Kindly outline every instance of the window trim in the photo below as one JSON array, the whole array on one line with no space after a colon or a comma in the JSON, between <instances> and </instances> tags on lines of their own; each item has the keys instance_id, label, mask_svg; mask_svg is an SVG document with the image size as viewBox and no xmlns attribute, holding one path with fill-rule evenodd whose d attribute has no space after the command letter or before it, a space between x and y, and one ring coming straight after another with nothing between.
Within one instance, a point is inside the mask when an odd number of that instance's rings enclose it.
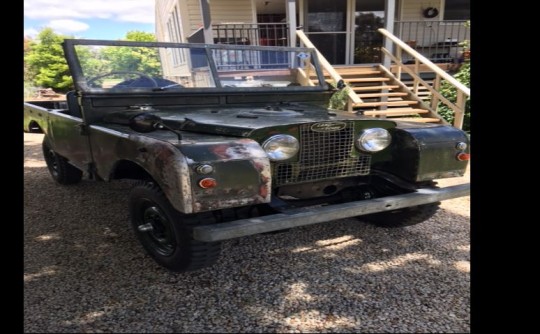
<instances>
[{"instance_id":1,"label":"window trim","mask_svg":"<svg viewBox=\"0 0 540 334\"><path fill-rule=\"evenodd\" d=\"M446 12L445 8L446 2L448 0L440 0L440 4L439 15L440 21L444 24L445 21L465 21L470 20L470 14L468 19L450 20L446 20L445 17Z\"/></svg>"}]
</instances>

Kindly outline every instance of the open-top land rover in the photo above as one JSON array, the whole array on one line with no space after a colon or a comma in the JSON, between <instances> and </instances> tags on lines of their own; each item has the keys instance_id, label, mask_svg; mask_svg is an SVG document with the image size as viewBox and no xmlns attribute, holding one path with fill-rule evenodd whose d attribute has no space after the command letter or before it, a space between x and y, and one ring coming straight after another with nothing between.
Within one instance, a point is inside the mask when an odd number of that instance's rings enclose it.
<instances>
[{"instance_id":1,"label":"open-top land rover","mask_svg":"<svg viewBox=\"0 0 540 334\"><path fill-rule=\"evenodd\" d=\"M303 48L81 40L65 40L64 49L76 89L66 94L66 102L25 102L25 123L34 122L32 128L44 131L43 154L52 178L61 185L77 184L83 177L98 181L125 179L139 180L130 192L129 209L134 232L148 253L162 266L175 271L193 270L214 264L220 252L220 242L229 239L350 217L358 217L383 227L399 227L419 223L434 215L441 200L469 195L469 184L438 189L434 180L463 175L468 161L468 138L464 132L449 125L403 122L368 117L327 108L330 98L337 90L325 81L314 49Z\"/></svg>"}]
</instances>

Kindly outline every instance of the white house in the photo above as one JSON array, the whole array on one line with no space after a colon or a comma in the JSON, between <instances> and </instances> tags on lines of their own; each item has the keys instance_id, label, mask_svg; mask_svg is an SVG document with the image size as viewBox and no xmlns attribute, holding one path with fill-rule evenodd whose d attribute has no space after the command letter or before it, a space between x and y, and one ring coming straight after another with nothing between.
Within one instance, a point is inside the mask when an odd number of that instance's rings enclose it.
<instances>
[{"instance_id":1,"label":"white house","mask_svg":"<svg viewBox=\"0 0 540 334\"><path fill-rule=\"evenodd\" d=\"M260 45L297 45L294 29L301 27L312 42L333 65L350 65L382 62L380 48L383 42L382 37L377 31L378 28L385 27L417 50L436 63L453 62L457 61L460 55L459 43L469 38L469 30L464 24L470 17L470 0L270 0L156 0L156 34L158 41L226 43Z\"/></svg>"},{"instance_id":2,"label":"white house","mask_svg":"<svg viewBox=\"0 0 540 334\"><path fill-rule=\"evenodd\" d=\"M449 75L445 70L455 70L466 57L461 41L470 40L467 22L470 18L470 0L156 0L156 34L158 41L221 44L261 45L270 46L314 46L324 56L320 58L326 77L336 83L343 81L352 88L347 91L347 110L366 116L396 118L409 121L439 123L445 120L438 114L439 102L451 108L455 115L454 126L461 128L464 118L466 101L471 90ZM205 78L199 73L185 72L184 65L189 59L179 54L168 54L162 54L165 63L163 70L173 81L194 83ZM457 88L457 101L450 101L439 92L443 80Z\"/></svg>"}]
</instances>

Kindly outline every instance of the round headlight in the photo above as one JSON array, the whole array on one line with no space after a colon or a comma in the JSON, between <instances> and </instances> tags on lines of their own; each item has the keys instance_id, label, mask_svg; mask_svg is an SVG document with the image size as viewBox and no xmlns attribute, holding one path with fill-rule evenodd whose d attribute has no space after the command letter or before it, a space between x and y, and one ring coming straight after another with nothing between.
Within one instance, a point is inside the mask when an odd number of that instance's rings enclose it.
<instances>
[{"instance_id":1,"label":"round headlight","mask_svg":"<svg viewBox=\"0 0 540 334\"><path fill-rule=\"evenodd\" d=\"M357 138L356 143L357 148L363 151L370 152L377 152L382 150L386 148L390 144L391 140L391 136L389 132L385 129L381 128L371 128L363 131Z\"/></svg>"},{"instance_id":2,"label":"round headlight","mask_svg":"<svg viewBox=\"0 0 540 334\"><path fill-rule=\"evenodd\" d=\"M271 137L266 140L262 145L262 147L265 151L270 159L270 160L275 161L285 160L295 156L299 149L299 145L298 140L294 137L290 135L279 134Z\"/></svg>"}]
</instances>

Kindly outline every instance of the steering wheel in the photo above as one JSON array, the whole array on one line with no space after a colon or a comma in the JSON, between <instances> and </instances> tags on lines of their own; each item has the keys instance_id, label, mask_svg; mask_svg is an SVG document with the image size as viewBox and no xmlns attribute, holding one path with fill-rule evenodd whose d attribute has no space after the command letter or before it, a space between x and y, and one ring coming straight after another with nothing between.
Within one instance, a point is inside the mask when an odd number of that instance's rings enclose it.
<instances>
[{"instance_id":1,"label":"steering wheel","mask_svg":"<svg viewBox=\"0 0 540 334\"><path fill-rule=\"evenodd\" d=\"M140 76L140 77L148 80L152 83L153 87L159 87L158 83L151 77L143 73L135 71L112 71L101 75L95 76L87 80L87 85L89 86L95 81L101 78L112 75L121 74L134 74Z\"/></svg>"}]
</instances>

